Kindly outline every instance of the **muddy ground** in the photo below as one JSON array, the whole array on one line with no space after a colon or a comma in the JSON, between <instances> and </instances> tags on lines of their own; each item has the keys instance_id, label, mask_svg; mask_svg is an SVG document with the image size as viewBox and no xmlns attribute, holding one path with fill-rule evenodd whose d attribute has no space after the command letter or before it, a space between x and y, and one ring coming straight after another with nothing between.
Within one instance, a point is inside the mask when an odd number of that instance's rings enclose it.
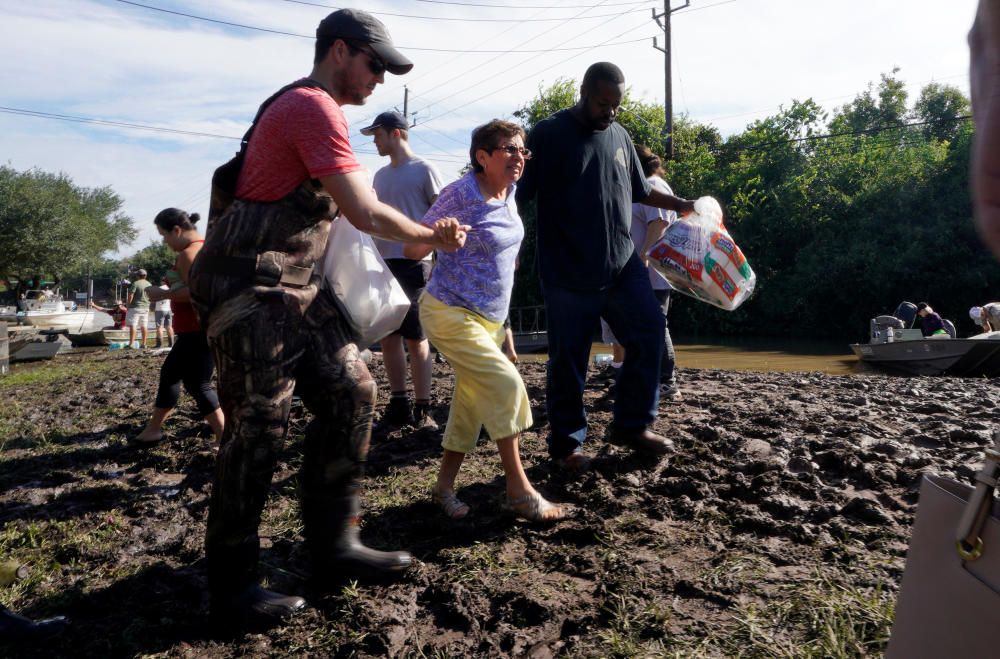
<instances>
[{"instance_id":1,"label":"muddy ground","mask_svg":"<svg viewBox=\"0 0 1000 659\"><path fill-rule=\"evenodd\" d=\"M498 510L503 484L496 449L484 440L461 474L458 494L474 508L467 520L447 521L429 501L428 492L440 454L438 434L408 431L374 435L365 487L364 539L380 548L409 548L419 561L405 580L391 585L352 584L330 595L311 591L295 497L305 411L297 405L262 526L262 576L274 588L307 596L309 611L284 628L234 639L216 638L206 624L203 540L214 446L187 396L169 427L171 440L151 449L131 448L125 438L139 431L152 403L161 355L102 353L63 356L42 365L20 366L0 382L0 556L27 566L27 577L0 590L1 603L36 618L58 613L72 617L72 628L45 647L0 647L0 655L216 657L257 656L879 656L888 636L921 472L931 470L968 480L980 462L1000 400L996 381L805 373L761 373L682 369L683 401L662 404L656 430L675 439L677 453L662 459L645 458L602 441L613 401L606 382L594 377L587 389L595 470L576 482L552 470L545 459L544 365L522 364L537 424L523 439L523 456L531 478L550 498L578 506L577 517L549 528L514 521ZM437 420L444 425L451 386L448 365L436 365ZM388 394L378 357L371 367L381 384L379 412Z\"/></svg>"}]
</instances>

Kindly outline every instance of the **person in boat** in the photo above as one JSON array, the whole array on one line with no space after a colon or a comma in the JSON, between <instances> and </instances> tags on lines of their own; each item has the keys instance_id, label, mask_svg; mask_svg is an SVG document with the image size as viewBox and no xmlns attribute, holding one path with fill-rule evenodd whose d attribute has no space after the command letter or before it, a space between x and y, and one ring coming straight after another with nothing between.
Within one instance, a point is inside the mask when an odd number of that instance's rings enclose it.
<instances>
[{"instance_id":1,"label":"person in boat","mask_svg":"<svg viewBox=\"0 0 1000 659\"><path fill-rule=\"evenodd\" d=\"M113 306L109 307L103 307L92 301L90 305L92 308L110 315L112 319L114 329L124 329L126 324L127 314L128 310L121 300L116 300Z\"/></svg>"},{"instance_id":2,"label":"person in boat","mask_svg":"<svg viewBox=\"0 0 1000 659\"><path fill-rule=\"evenodd\" d=\"M147 287L146 291L151 301L170 300L172 309L175 341L161 367L159 384L152 414L144 429L131 440L134 445L154 445L163 439L162 425L178 403L181 383L195 400L200 414L213 431L217 440L221 440L224 427L224 418L216 391L212 383L214 364L205 333L190 303L190 292L187 285L190 267L205 241L195 227L200 217L197 213L189 214L180 209L169 208L160 212L153 221L157 230L169 248L177 253L173 269L167 272L166 280L171 283L166 290L156 287Z\"/></svg>"},{"instance_id":3,"label":"person in boat","mask_svg":"<svg viewBox=\"0 0 1000 659\"><path fill-rule=\"evenodd\" d=\"M983 332L990 332L1000 330L1000 302L993 302L980 306L975 306L970 309L969 314L971 319L982 328Z\"/></svg>"},{"instance_id":4,"label":"person in boat","mask_svg":"<svg viewBox=\"0 0 1000 659\"><path fill-rule=\"evenodd\" d=\"M949 334L945 327L942 317L933 310L927 302L920 302L917 306L917 314L920 319L921 330L924 337L937 336L948 336Z\"/></svg>"},{"instance_id":5,"label":"person in boat","mask_svg":"<svg viewBox=\"0 0 1000 659\"><path fill-rule=\"evenodd\" d=\"M444 452L431 498L449 518L458 519L470 514L470 506L458 499L453 488L466 454L473 450L482 427L496 442L506 478L506 509L530 521L552 522L566 517L566 508L548 502L530 483L519 458L519 437L533 422L528 394L516 367L502 349L514 278L515 260L525 232L514 201L515 184L531 154L524 146L524 130L516 124L496 119L473 130L470 152L472 171L444 188L421 222L429 227L452 216L471 227L465 247L454 252L440 254L420 303L420 322L431 342L445 356L455 373L454 392L442 443ZM405 257L420 260L432 251L432 245L409 245L404 250Z\"/></svg>"}]
</instances>

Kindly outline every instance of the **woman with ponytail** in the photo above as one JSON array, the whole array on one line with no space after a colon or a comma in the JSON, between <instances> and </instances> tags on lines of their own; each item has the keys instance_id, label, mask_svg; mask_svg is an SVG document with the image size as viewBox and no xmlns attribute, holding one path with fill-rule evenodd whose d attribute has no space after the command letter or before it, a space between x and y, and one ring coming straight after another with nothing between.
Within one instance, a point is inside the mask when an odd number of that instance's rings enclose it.
<instances>
[{"instance_id":1,"label":"woman with ponytail","mask_svg":"<svg viewBox=\"0 0 1000 659\"><path fill-rule=\"evenodd\" d=\"M211 382L214 368L211 354L205 334L191 305L188 284L188 274L195 257L205 241L195 226L200 217L197 213L191 214L176 208L169 208L160 212L153 221L168 247L177 253L174 268L167 273L168 290L151 287L148 292L151 301L170 300L173 313L173 324L176 340L161 368L159 386L152 416L143 431L131 441L136 445L151 445L163 440L162 425L177 404L182 381L187 392L194 397L201 415L211 428L217 439L221 439L224 421L217 394Z\"/></svg>"}]
</instances>

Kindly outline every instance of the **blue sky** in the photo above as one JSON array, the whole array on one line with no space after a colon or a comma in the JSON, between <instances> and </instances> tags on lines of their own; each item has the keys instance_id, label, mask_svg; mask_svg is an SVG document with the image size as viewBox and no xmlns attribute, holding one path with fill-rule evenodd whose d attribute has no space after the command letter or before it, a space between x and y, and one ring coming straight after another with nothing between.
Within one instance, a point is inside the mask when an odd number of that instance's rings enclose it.
<instances>
[{"instance_id":1,"label":"blue sky","mask_svg":"<svg viewBox=\"0 0 1000 659\"><path fill-rule=\"evenodd\" d=\"M345 108L360 161L373 171L384 164L367 139L356 132L380 111L403 105L403 84L410 89L410 110L417 113L410 144L452 180L467 158L468 135L473 127L495 117L508 117L542 88L560 78L579 79L590 62L609 59L622 67L634 95L654 103L663 100L663 58L650 39L659 32L649 13L662 2L603 0L407 0L341 3L281 0L35 0L0 0L0 103L2 107L172 129L205 135L180 135L47 119L0 111L0 162L21 170L34 167L67 173L80 186L114 188L141 231L139 239L121 252L127 255L154 240L153 215L168 205L206 214L211 172L232 153L260 102L280 86L310 72L315 25L329 12L342 6L361 7L380 16L398 45L417 65L408 76L389 76L364 106ZM690 0L690 6L673 14L674 110L730 134L796 100L812 98L829 109L847 102L895 66L914 97L923 85L935 81L967 90L968 53L965 39L975 12L976 0ZM136 4L259 28L272 32L224 25L140 7ZM712 191L677 191L691 197Z\"/></svg>"}]
</instances>

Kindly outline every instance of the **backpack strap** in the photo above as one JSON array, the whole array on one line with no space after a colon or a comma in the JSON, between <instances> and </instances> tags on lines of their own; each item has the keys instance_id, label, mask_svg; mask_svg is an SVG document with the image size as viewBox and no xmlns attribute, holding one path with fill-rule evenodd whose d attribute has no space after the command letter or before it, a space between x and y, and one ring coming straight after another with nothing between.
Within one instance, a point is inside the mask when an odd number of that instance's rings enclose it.
<instances>
[{"instance_id":1,"label":"backpack strap","mask_svg":"<svg viewBox=\"0 0 1000 659\"><path fill-rule=\"evenodd\" d=\"M322 84L309 78L302 78L281 88L264 101L259 108L250 126L242 138L240 151L238 155L242 158L245 154L249 141L253 134L256 126L269 106L286 92L293 89L305 87L321 89L330 94L329 90Z\"/></svg>"},{"instance_id":2,"label":"backpack strap","mask_svg":"<svg viewBox=\"0 0 1000 659\"><path fill-rule=\"evenodd\" d=\"M329 90L319 82L308 78L303 78L281 88L261 104L250 126L241 140L240 150L227 162L216 169L213 173L206 236L211 232L216 221L222 216L235 200L236 190L249 142L258 123L269 106L287 91L302 87L323 89L329 95Z\"/></svg>"}]
</instances>

